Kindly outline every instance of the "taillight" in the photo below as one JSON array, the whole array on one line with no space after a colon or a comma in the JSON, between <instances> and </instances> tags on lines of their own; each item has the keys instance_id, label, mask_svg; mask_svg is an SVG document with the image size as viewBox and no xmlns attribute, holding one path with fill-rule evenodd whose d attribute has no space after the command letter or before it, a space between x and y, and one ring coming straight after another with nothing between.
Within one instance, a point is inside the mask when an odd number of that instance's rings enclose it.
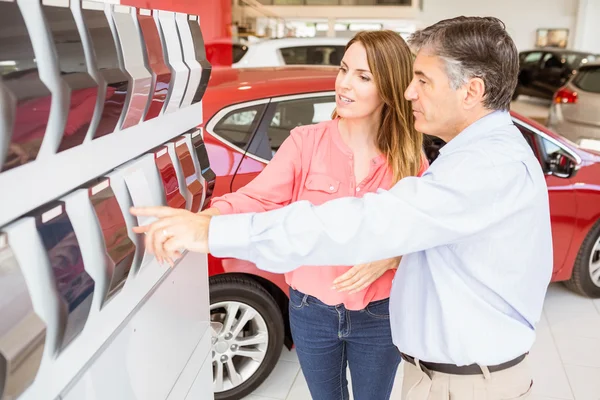
<instances>
[{"instance_id":1,"label":"taillight","mask_svg":"<svg viewBox=\"0 0 600 400\"><path fill-rule=\"evenodd\" d=\"M553 98L553 102L556 104L568 104L566 103L575 104L577 101L578 96L577 92L575 92L565 87L562 88L561 88L554 94Z\"/></svg>"}]
</instances>

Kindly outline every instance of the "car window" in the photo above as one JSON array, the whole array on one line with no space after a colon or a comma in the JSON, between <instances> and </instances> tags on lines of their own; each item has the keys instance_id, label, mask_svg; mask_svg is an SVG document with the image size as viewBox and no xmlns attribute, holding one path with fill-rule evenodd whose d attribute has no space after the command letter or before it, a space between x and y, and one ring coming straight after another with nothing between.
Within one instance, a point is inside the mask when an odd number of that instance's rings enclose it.
<instances>
[{"instance_id":1,"label":"car window","mask_svg":"<svg viewBox=\"0 0 600 400\"><path fill-rule=\"evenodd\" d=\"M283 48L279 50L286 65L339 65L343 56L345 46L321 45L323 46L304 46Z\"/></svg>"},{"instance_id":2,"label":"car window","mask_svg":"<svg viewBox=\"0 0 600 400\"><path fill-rule=\"evenodd\" d=\"M561 155L570 158L572 157L564 148L538 134L533 132L517 123L514 125L516 125L525 138L543 167L544 171L549 171L553 162L560 159ZM536 149L537 145L541 145L538 152Z\"/></svg>"},{"instance_id":3,"label":"car window","mask_svg":"<svg viewBox=\"0 0 600 400\"><path fill-rule=\"evenodd\" d=\"M283 142L289 135L291 130L302 125L308 125L330 120L332 113L335 108L335 96L324 96L282 101L274 103L275 110L267 131L270 147L273 155L277 151Z\"/></svg>"},{"instance_id":4,"label":"car window","mask_svg":"<svg viewBox=\"0 0 600 400\"><path fill-rule=\"evenodd\" d=\"M600 66L598 67L581 68L573 80L573 84L580 89L584 91L596 93L600 93Z\"/></svg>"},{"instance_id":5,"label":"car window","mask_svg":"<svg viewBox=\"0 0 600 400\"><path fill-rule=\"evenodd\" d=\"M523 60L523 64L537 64L540 60L542 56L542 52L534 52L526 54Z\"/></svg>"},{"instance_id":6,"label":"car window","mask_svg":"<svg viewBox=\"0 0 600 400\"><path fill-rule=\"evenodd\" d=\"M549 157L551 157L556 154L568 154L564 149L553 142L544 138L542 138L542 143L544 150L545 154Z\"/></svg>"},{"instance_id":7,"label":"car window","mask_svg":"<svg viewBox=\"0 0 600 400\"><path fill-rule=\"evenodd\" d=\"M569 54L565 56L564 57L568 66L573 69L577 69L583 65L593 62L596 60L596 56L590 54L590 55L573 54Z\"/></svg>"},{"instance_id":8,"label":"car window","mask_svg":"<svg viewBox=\"0 0 600 400\"><path fill-rule=\"evenodd\" d=\"M252 106L233 110L226 115L217 123L213 129L214 133L233 144L243 149L245 149L260 120L265 104L260 104Z\"/></svg>"},{"instance_id":9,"label":"car window","mask_svg":"<svg viewBox=\"0 0 600 400\"><path fill-rule=\"evenodd\" d=\"M542 68L562 68L563 63L562 63L561 59L556 56L555 54L551 53L547 53L544 57L542 63Z\"/></svg>"}]
</instances>

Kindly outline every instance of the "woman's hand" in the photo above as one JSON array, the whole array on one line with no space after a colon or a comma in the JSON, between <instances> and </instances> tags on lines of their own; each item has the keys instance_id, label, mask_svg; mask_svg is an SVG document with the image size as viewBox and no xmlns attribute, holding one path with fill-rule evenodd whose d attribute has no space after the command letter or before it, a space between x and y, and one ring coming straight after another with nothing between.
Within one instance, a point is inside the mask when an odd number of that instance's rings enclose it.
<instances>
[{"instance_id":1,"label":"woman's hand","mask_svg":"<svg viewBox=\"0 0 600 400\"><path fill-rule=\"evenodd\" d=\"M369 263L357 265L352 268L334 280L332 288L340 292L348 291L350 295L361 291L365 289L376 280L384 274L387 270L397 268L402 257L394 257L396 258L387 259Z\"/></svg>"},{"instance_id":2,"label":"woman's hand","mask_svg":"<svg viewBox=\"0 0 600 400\"><path fill-rule=\"evenodd\" d=\"M130 212L136 216L156 217L156 221L148 225L133 228L134 233L145 234L145 245L148 252L155 255L159 262L167 261L173 267L174 261L181 256L181 251L186 250L204 253L208 253L208 229L213 213L202 213L198 214L185 210L166 207L133 207Z\"/></svg>"}]
</instances>

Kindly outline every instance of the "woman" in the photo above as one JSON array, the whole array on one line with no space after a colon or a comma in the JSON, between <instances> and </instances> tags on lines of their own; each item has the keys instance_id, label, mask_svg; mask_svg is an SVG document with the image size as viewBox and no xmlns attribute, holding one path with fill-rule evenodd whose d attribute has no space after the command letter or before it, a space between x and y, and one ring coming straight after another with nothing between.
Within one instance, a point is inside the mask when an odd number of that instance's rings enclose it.
<instances>
[{"instance_id":1,"label":"woman","mask_svg":"<svg viewBox=\"0 0 600 400\"><path fill-rule=\"evenodd\" d=\"M203 211L213 215L235 213L269 211L299 200L307 200L317 205L336 198L348 196L360 197L365 193L389 188L401 178L420 174L428 165L422 153L422 136L414 130L414 119L410 103L402 95L412 79L412 55L404 40L392 31L359 32L348 44L335 82L336 108L332 121L295 128L263 172L250 183L236 192L214 199L209 210ZM392 342L389 320L388 303L392 280L399 262L397 258L357 266L301 267L285 275L290 288L289 312L291 329L301 367L314 400L349 399L345 366L350 368L355 400L389 399L400 357ZM160 227L160 232L174 232L164 222ZM145 226L137 232L147 232Z\"/></svg>"}]
</instances>

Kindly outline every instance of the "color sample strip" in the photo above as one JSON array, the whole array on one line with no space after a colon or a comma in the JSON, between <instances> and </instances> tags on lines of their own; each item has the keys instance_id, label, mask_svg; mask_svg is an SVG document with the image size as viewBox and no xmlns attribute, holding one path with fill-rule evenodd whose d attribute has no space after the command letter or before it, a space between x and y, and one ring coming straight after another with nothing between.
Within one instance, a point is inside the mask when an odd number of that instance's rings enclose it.
<instances>
[{"instance_id":1,"label":"color sample strip","mask_svg":"<svg viewBox=\"0 0 600 400\"><path fill-rule=\"evenodd\" d=\"M36 220L36 226L45 248L52 271L61 304L58 318L60 322L58 344L59 351L65 348L83 329L87 320L91 306L95 285L94 281L85 270L79 244L68 216L63 202L56 201L32 213Z\"/></svg>"},{"instance_id":2,"label":"color sample strip","mask_svg":"<svg viewBox=\"0 0 600 400\"><path fill-rule=\"evenodd\" d=\"M149 10L139 10L137 17L143 36L146 48L147 60L153 76L153 81L150 92L152 97L146 113L144 117L144 121L154 118L159 115L166 102L171 78L171 72L164 59L162 43L156 24Z\"/></svg>"},{"instance_id":3,"label":"color sample strip","mask_svg":"<svg viewBox=\"0 0 600 400\"><path fill-rule=\"evenodd\" d=\"M196 94L202 78L202 68L196 57L193 38L190 31L190 26L188 23L188 15L186 14L176 13L175 17L183 55L183 60L190 72L188 82L185 93L180 106L182 108L190 106Z\"/></svg>"},{"instance_id":4,"label":"color sample strip","mask_svg":"<svg viewBox=\"0 0 600 400\"><path fill-rule=\"evenodd\" d=\"M198 16L188 15L188 21L194 44L194 48L197 60L200 64L202 68L202 73L200 83L191 104L193 104L201 101L207 88L212 69L211 65L207 59L203 36L200 28Z\"/></svg>"},{"instance_id":5,"label":"color sample strip","mask_svg":"<svg viewBox=\"0 0 600 400\"><path fill-rule=\"evenodd\" d=\"M106 252L106 265L109 284L107 290L103 297L103 303L111 298L123 287L132 266L136 248L134 244L130 239L128 235L127 228L120 206L110 185L110 179L104 179L99 183L89 188L89 194L96 216L101 228Z\"/></svg>"},{"instance_id":6,"label":"color sample strip","mask_svg":"<svg viewBox=\"0 0 600 400\"><path fill-rule=\"evenodd\" d=\"M89 74L87 70L84 49L73 14L68 7L59 7L42 5L42 11L50 30L51 38L55 46L61 78L68 86L70 93L70 104L64 133L58 149L59 152L80 145L85 138L93 117L98 93L98 86L96 82Z\"/></svg>"},{"instance_id":7,"label":"color sample strip","mask_svg":"<svg viewBox=\"0 0 600 400\"><path fill-rule=\"evenodd\" d=\"M28 289L17 260L11 249L7 240L7 235L0 233L0 314L3 318L0 318L0 399L17 398L34 380L42 360L46 334L46 329L44 324L34 311Z\"/></svg>"},{"instance_id":8,"label":"color sample strip","mask_svg":"<svg viewBox=\"0 0 600 400\"><path fill-rule=\"evenodd\" d=\"M34 160L37 156L44 137L50 113L51 101L51 93L40 78L33 48L24 20L17 4L0 1L0 68L2 83L12 104L12 110L2 109L3 113L7 112L13 115L6 117L14 120L10 128L2 134L6 136L0 140L8 143L5 150L5 157L0 160L0 169L4 171L14 168Z\"/></svg>"},{"instance_id":9,"label":"color sample strip","mask_svg":"<svg viewBox=\"0 0 600 400\"><path fill-rule=\"evenodd\" d=\"M106 93L101 118L93 138L103 137L115 131L122 113L127 102L127 93L129 77L127 73L119 67L118 49L111 32L109 23L103 9L103 4L83 0L82 5L82 13L94 50L98 71L106 83Z\"/></svg>"},{"instance_id":10,"label":"color sample strip","mask_svg":"<svg viewBox=\"0 0 600 400\"><path fill-rule=\"evenodd\" d=\"M133 20L136 16L131 13L132 11L130 7L115 5L112 8L112 15L118 35L124 66L128 73L133 79L133 84L131 90L131 96L123 122L122 129L134 126L141 122L148 102L150 98L150 88L152 81L152 76L146 68L144 60L144 55L145 49L143 48L140 34Z\"/></svg>"},{"instance_id":11,"label":"color sample strip","mask_svg":"<svg viewBox=\"0 0 600 400\"><path fill-rule=\"evenodd\" d=\"M161 11L153 10L153 17L159 29L164 46L164 51L165 59L172 73L172 77L166 106L163 112L170 113L179 110L187 86L189 75L189 70L183 61L183 55L174 13L167 11Z\"/></svg>"},{"instance_id":12,"label":"color sample strip","mask_svg":"<svg viewBox=\"0 0 600 400\"><path fill-rule=\"evenodd\" d=\"M167 204L169 207L185 209L186 205L186 200L180 192L176 172L166 146L162 146L154 152L156 165L158 169L162 181Z\"/></svg>"},{"instance_id":13,"label":"color sample strip","mask_svg":"<svg viewBox=\"0 0 600 400\"><path fill-rule=\"evenodd\" d=\"M188 209L193 212L199 212L202 205L202 199L204 188L197 175L192 157L186 142L185 137L178 139L175 143L175 150L180 164L182 168L187 188L191 195L192 196L190 205L188 205Z\"/></svg>"}]
</instances>

